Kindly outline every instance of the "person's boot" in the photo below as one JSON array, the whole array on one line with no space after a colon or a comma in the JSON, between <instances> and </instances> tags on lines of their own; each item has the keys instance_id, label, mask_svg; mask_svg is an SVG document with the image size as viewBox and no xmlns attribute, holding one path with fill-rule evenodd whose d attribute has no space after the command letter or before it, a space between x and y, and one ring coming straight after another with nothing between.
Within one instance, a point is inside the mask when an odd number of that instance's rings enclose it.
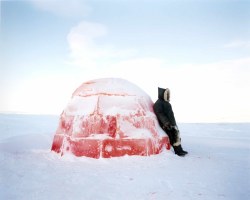
<instances>
[{"instance_id":1,"label":"person's boot","mask_svg":"<svg viewBox=\"0 0 250 200\"><path fill-rule=\"evenodd\" d=\"M188 152L183 150L181 145L177 145L179 146L173 146L175 154L177 154L179 156L186 156L184 155L188 154Z\"/></svg>"}]
</instances>

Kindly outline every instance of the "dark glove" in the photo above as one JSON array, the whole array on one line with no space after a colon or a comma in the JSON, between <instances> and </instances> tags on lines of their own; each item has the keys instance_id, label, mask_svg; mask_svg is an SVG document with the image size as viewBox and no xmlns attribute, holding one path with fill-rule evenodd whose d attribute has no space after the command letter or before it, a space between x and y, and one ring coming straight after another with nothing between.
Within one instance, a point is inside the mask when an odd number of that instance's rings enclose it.
<instances>
[{"instance_id":1,"label":"dark glove","mask_svg":"<svg viewBox=\"0 0 250 200\"><path fill-rule=\"evenodd\" d=\"M163 129L167 131L172 131L176 133L180 132L179 131L178 127L177 126L173 126L169 124L171 123L167 122L163 125Z\"/></svg>"},{"instance_id":2,"label":"dark glove","mask_svg":"<svg viewBox=\"0 0 250 200\"><path fill-rule=\"evenodd\" d=\"M171 126L169 122L166 122L163 126L162 128L165 130L170 130L171 128Z\"/></svg>"}]
</instances>

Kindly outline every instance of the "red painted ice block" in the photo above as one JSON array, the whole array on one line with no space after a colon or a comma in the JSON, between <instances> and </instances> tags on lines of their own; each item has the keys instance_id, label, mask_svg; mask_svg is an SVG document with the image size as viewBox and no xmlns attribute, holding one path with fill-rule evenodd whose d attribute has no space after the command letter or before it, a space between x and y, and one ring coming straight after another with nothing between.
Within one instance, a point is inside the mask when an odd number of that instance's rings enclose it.
<instances>
[{"instance_id":1,"label":"red painted ice block","mask_svg":"<svg viewBox=\"0 0 250 200\"><path fill-rule=\"evenodd\" d=\"M83 156L95 158L99 158L101 153L101 149L100 147L102 142L100 140L92 139L81 139L77 140L69 140L69 149L74 155L79 156Z\"/></svg>"},{"instance_id":2,"label":"red painted ice block","mask_svg":"<svg viewBox=\"0 0 250 200\"><path fill-rule=\"evenodd\" d=\"M103 141L102 150L102 157L106 158L113 157L117 157L127 155L134 155L149 156L154 154L158 154L164 149L162 148L167 148L168 142L168 138L164 136L164 139L160 142L158 147L156 147L152 141L152 139L128 139L116 140L112 139L106 140Z\"/></svg>"},{"instance_id":3,"label":"red painted ice block","mask_svg":"<svg viewBox=\"0 0 250 200\"><path fill-rule=\"evenodd\" d=\"M61 148L63 143L64 136L59 134L56 134L54 137L53 143L52 144L52 148L51 149L56 152L59 153L61 152Z\"/></svg>"},{"instance_id":4,"label":"red painted ice block","mask_svg":"<svg viewBox=\"0 0 250 200\"><path fill-rule=\"evenodd\" d=\"M117 140L111 139L109 140L105 140L103 141L102 150L102 157L106 158L113 157L117 157L127 155L140 155L144 156L148 155L148 149L147 140L145 139L127 139Z\"/></svg>"}]
</instances>

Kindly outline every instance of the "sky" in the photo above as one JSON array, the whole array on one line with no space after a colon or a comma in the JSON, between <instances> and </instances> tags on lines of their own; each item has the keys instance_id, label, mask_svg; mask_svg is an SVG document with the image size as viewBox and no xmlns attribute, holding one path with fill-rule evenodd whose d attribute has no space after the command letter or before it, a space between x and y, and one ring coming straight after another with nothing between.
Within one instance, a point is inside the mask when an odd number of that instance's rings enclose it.
<instances>
[{"instance_id":1,"label":"sky","mask_svg":"<svg viewBox=\"0 0 250 200\"><path fill-rule=\"evenodd\" d=\"M125 79L137 85L147 93L153 101L157 100L157 87L170 88L171 92L171 101L177 122L250 122L250 29L250 1L244 0L154 0L90 0L27 0L1 1L0 70L0 112L7 113L53 114L59 115L66 106L74 90L84 82L94 79L111 77Z\"/></svg>"}]
</instances>

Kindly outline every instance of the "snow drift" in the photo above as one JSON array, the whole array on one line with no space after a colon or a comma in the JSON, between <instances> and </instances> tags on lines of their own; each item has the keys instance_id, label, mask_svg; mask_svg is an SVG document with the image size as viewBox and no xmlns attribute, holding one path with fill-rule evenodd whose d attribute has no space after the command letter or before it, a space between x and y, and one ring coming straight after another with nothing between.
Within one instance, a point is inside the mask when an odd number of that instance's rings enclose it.
<instances>
[{"instance_id":1,"label":"snow drift","mask_svg":"<svg viewBox=\"0 0 250 200\"><path fill-rule=\"evenodd\" d=\"M160 127L152 108L153 104L152 100L145 92L135 85L127 81L122 79L107 78L89 81L84 83L74 92L70 101L62 113L60 118L59 125L55 134L52 146L52 150L62 155L68 152L72 153L77 156L85 156L95 158L103 157L105 158L129 155L138 155L147 156L160 153L165 148L170 150L170 144L167 136Z\"/></svg>"}]
</instances>

